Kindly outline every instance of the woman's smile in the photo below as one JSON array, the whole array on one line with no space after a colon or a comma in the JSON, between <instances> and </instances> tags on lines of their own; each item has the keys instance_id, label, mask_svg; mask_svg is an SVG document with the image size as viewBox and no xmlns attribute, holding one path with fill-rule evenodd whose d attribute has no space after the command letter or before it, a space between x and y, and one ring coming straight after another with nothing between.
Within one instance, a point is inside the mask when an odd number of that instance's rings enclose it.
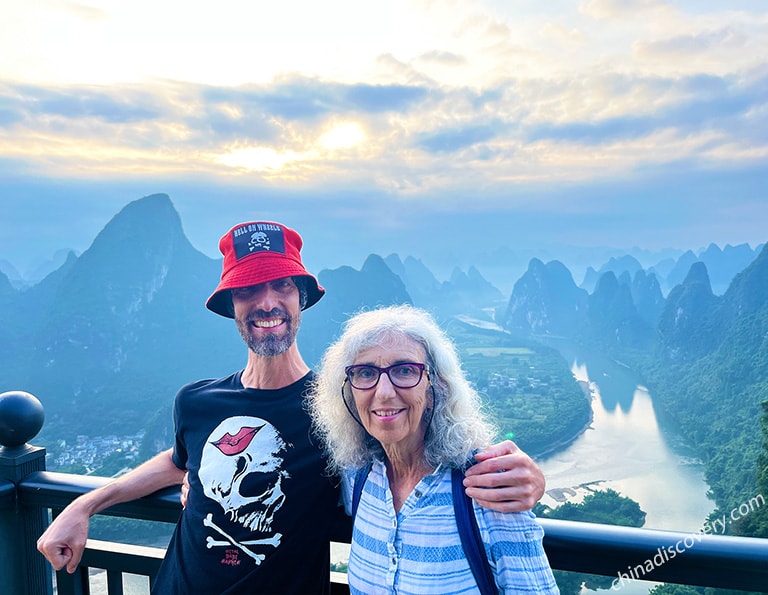
<instances>
[{"instance_id":1,"label":"woman's smile","mask_svg":"<svg viewBox=\"0 0 768 595\"><path fill-rule=\"evenodd\" d=\"M406 409L389 409L385 410L377 410L371 411L374 415L383 420L387 420L395 418L395 417Z\"/></svg>"}]
</instances>

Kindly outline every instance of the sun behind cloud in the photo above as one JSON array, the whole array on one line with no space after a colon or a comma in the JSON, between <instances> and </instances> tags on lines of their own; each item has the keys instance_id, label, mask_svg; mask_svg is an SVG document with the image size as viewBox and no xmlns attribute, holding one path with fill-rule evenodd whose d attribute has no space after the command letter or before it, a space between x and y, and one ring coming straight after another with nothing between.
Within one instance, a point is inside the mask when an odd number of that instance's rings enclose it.
<instances>
[{"instance_id":1,"label":"sun behind cloud","mask_svg":"<svg viewBox=\"0 0 768 595\"><path fill-rule=\"evenodd\" d=\"M363 129L359 124L352 122L345 122L334 125L316 139L313 146L306 147L304 151L288 150L279 150L266 146L242 146L234 148L216 157L215 161L226 166L243 171L253 171L271 174L278 174L282 170L290 169L293 175L301 168L301 164L315 163L327 157L326 153L352 148L364 142L367 137ZM310 170L316 169L313 165Z\"/></svg>"},{"instance_id":2,"label":"sun behind cloud","mask_svg":"<svg viewBox=\"0 0 768 595\"><path fill-rule=\"evenodd\" d=\"M352 122L345 122L334 127L319 138L320 144L324 149L334 150L350 148L360 144L366 140L366 135L363 129L359 124Z\"/></svg>"}]
</instances>

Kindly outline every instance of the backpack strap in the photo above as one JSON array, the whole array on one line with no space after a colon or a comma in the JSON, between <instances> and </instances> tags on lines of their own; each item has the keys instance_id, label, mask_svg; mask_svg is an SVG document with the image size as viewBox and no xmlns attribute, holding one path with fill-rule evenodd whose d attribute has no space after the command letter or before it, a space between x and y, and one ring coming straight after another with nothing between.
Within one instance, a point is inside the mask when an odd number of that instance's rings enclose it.
<instances>
[{"instance_id":1,"label":"backpack strap","mask_svg":"<svg viewBox=\"0 0 768 595\"><path fill-rule=\"evenodd\" d=\"M351 509L351 517L354 521L359 504L364 484L372 467L372 463L369 462L366 466L360 468L357 472L354 479Z\"/></svg>"},{"instance_id":2,"label":"backpack strap","mask_svg":"<svg viewBox=\"0 0 768 595\"><path fill-rule=\"evenodd\" d=\"M467 496L462 482L464 475L463 469L453 468L452 473L452 490L455 516L463 549L481 594L486 595L496 595L498 591L492 570L488 561L471 499Z\"/></svg>"}]
</instances>

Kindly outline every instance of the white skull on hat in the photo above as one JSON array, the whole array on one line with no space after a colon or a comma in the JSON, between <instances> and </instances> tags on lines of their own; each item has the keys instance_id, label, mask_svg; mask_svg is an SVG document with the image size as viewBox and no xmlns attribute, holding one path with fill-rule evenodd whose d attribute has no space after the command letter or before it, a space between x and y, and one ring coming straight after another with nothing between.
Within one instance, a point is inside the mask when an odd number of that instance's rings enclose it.
<instances>
[{"instance_id":1,"label":"white skull on hat","mask_svg":"<svg viewBox=\"0 0 768 595\"><path fill-rule=\"evenodd\" d=\"M257 248L260 248L266 250L270 250L270 243L268 235L261 231L259 231L252 234L250 241L248 245L251 252Z\"/></svg>"}]
</instances>

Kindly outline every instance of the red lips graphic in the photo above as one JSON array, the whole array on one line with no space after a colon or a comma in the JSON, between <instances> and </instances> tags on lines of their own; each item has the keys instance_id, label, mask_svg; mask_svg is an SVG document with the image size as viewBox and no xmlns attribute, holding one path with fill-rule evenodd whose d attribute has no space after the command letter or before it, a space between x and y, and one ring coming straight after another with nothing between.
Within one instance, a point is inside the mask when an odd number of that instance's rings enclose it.
<instances>
[{"instance_id":1,"label":"red lips graphic","mask_svg":"<svg viewBox=\"0 0 768 595\"><path fill-rule=\"evenodd\" d=\"M242 452L247 448L258 431L265 426L256 427L243 427L234 435L227 433L219 439L211 443L215 446L224 454L229 456L238 454Z\"/></svg>"}]
</instances>

